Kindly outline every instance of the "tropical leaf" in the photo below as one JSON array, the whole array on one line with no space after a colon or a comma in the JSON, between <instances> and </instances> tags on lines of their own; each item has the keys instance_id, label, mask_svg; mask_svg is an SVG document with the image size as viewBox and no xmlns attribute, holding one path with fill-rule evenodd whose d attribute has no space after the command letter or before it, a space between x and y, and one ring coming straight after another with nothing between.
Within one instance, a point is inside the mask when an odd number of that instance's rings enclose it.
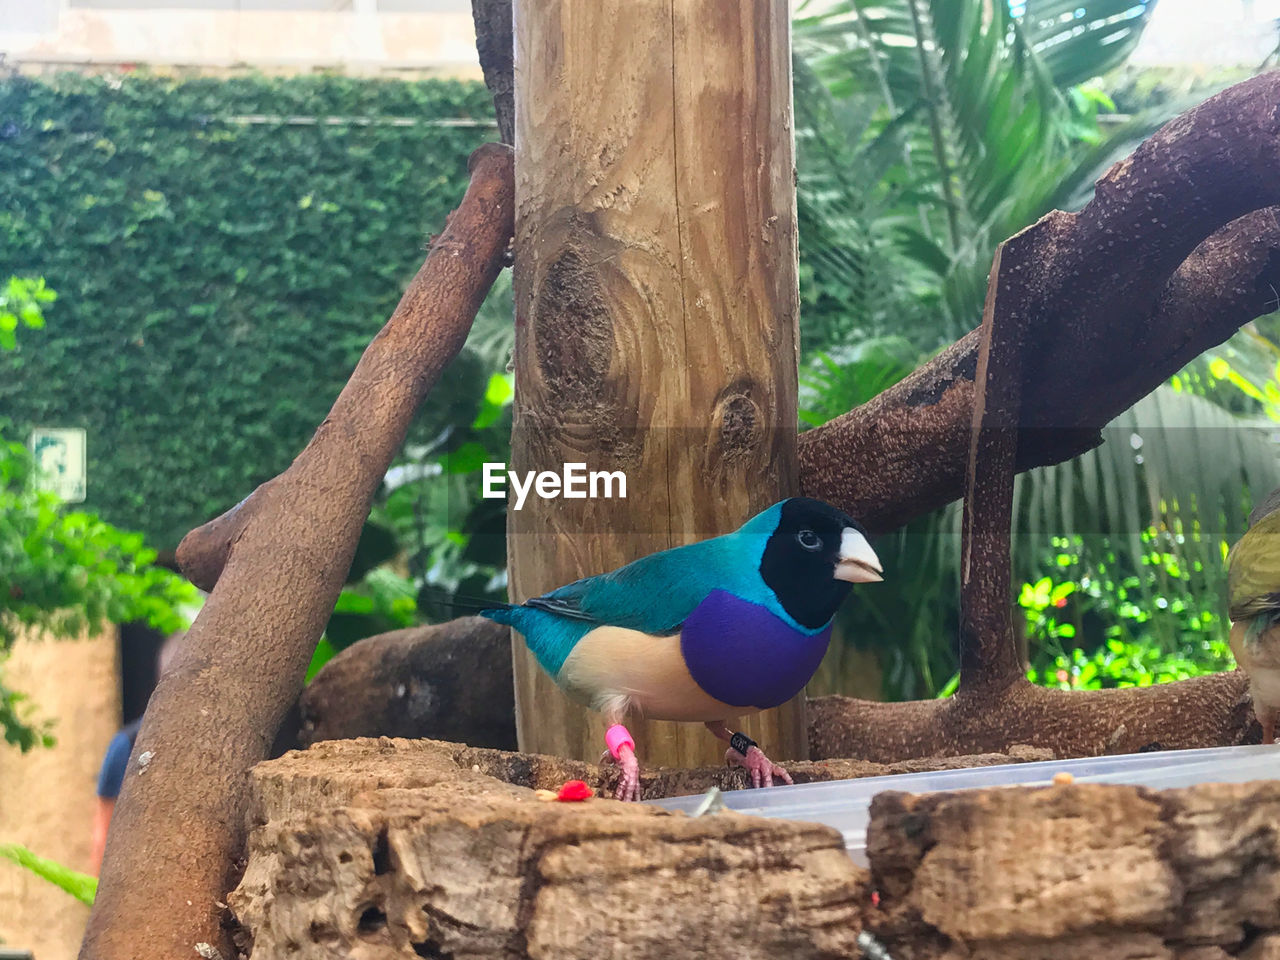
<instances>
[{"instance_id":1,"label":"tropical leaf","mask_svg":"<svg viewBox=\"0 0 1280 960\"><path fill-rule=\"evenodd\" d=\"M1031 223L1065 197L1079 197L1082 178L1096 171L1099 160L1148 131L1150 118L1105 138L1097 123L1097 112L1110 106L1106 96L1078 85L1123 61L1140 36L1155 3L1141 0L1065 3L1058 0L1029 0L1009 6L984 0L842 0L836 3L806 4L795 28L798 56L836 99L854 98L877 101L876 119L852 132L858 144L892 126L901 145L900 195L875 218L880 225L897 224L896 253L934 275L949 337L972 326L980 314L986 276L996 244ZM815 214L837 217L843 196L834 192ZM797 84L797 116L812 89ZM802 186L809 169L801 162Z\"/></svg>"},{"instance_id":2,"label":"tropical leaf","mask_svg":"<svg viewBox=\"0 0 1280 960\"><path fill-rule=\"evenodd\" d=\"M58 862L40 857L21 844L0 844L0 857L8 859L44 879L54 884L83 903L91 906L95 899L98 883L97 878L74 870Z\"/></svg>"},{"instance_id":3,"label":"tropical leaf","mask_svg":"<svg viewBox=\"0 0 1280 960\"><path fill-rule=\"evenodd\" d=\"M864 341L852 346L835 348L830 353L818 352L811 357L800 378L799 402L801 422L809 426L817 426L868 401L907 375L915 368L918 353L904 337L883 337Z\"/></svg>"},{"instance_id":4,"label":"tropical leaf","mask_svg":"<svg viewBox=\"0 0 1280 960\"><path fill-rule=\"evenodd\" d=\"M1011 8L1018 14L1022 29L1056 84L1061 87L1083 83L1122 64L1135 48L1156 4L1139 0L1015 0Z\"/></svg>"}]
</instances>

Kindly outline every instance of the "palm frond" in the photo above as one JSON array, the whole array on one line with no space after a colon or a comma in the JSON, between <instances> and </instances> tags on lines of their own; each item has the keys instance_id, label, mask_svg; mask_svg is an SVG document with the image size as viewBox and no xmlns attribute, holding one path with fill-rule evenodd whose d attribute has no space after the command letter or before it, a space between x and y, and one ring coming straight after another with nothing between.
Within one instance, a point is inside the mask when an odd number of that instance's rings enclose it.
<instances>
[{"instance_id":1,"label":"palm frond","mask_svg":"<svg viewBox=\"0 0 1280 960\"><path fill-rule=\"evenodd\" d=\"M1105 98L1083 95L1073 87L1122 61L1139 38L1154 6L1153 0L1107 0L1066 3L1061 0L1027 0L1013 5L987 0L841 0L796 21L797 56L835 97L877 98L884 114L878 125L863 128L868 133L911 117L897 134L902 146L901 191L881 221L900 223L896 252L934 273L951 332L969 327L979 314L991 257L997 243L1046 213L1066 193L1078 195L1081 176L1093 170L1102 153L1095 113ZM1105 146L1131 143L1137 128L1116 133ZM797 113L809 92L797 85Z\"/></svg>"}]
</instances>

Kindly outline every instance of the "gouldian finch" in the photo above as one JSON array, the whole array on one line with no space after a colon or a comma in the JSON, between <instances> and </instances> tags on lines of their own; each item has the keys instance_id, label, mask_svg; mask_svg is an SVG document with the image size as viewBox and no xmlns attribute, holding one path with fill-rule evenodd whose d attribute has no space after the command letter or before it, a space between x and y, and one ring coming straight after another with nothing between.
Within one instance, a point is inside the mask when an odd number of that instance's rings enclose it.
<instances>
[{"instance_id":1,"label":"gouldian finch","mask_svg":"<svg viewBox=\"0 0 1280 960\"><path fill-rule=\"evenodd\" d=\"M1230 645L1239 666L1248 674L1255 713L1262 727L1262 743L1274 743L1277 716L1280 712L1280 607L1280 510L1275 509L1280 503L1277 490L1251 517L1251 526L1231 549L1227 557L1230 629Z\"/></svg>"},{"instance_id":2,"label":"gouldian finch","mask_svg":"<svg viewBox=\"0 0 1280 960\"><path fill-rule=\"evenodd\" d=\"M621 765L617 799L639 800L639 765L633 739L622 723L627 716L704 723L714 735L730 744L725 759L748 769L755 787L792 779L750 739L727 728L729 720L781 705L801 691L819 666L829 643L832 619L853 584L880 581L884 570L857 521L826 503L806 498L790 498L766 509L729 534L652 554L608 573L577 581L520 604L482 611L482 615L517 629L540 664L570 698L604 714L611 726L606 735L607 754Z\"/></svg>"}]
</instances>

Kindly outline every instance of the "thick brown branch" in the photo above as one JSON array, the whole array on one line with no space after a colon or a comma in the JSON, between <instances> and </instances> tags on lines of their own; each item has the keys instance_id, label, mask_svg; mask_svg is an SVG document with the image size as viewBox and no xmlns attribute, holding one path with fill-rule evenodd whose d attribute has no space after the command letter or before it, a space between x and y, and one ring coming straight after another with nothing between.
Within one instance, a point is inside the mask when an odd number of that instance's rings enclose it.
<instances>
[{"instance_id":1,"label":"thick brown branch","mask_svg":"<svg viewBox=\"0 0 1280 960\"><path fill-rule=\"evenodd\" d=\"M279 478L274 478L257 487L249 496L219 516L188 533L179 544L176 553L177 562L183 574L202 591L212 591L227 561L232 545L236 541L252 518L258 514L271 486Z\"/></svg>"},{"instance_id":2,"label":"thick brown branch","mask_svg":"<svg viewBox=\"0 0 1280 960\"><path fill-rule=\"evenodd\" d=\"M512 666L509 628L479 617L467 617L440 624L400 630L363 639L334 657L310 682L301 696L301 741L304 746L325 740L377 737L425 738L463 742L475 747L514 749L516 744Z\"/></svg>"},{"instance_id":3,"label":"thick brown branch","mask_svg":"<svg viewBox=\"0 0 1280 960\"><path fill-rule=\"evenodd\" d=\"M1067 459L1097 444L1099 428L1209 346L1224 340L1242 324L1275 308L1280 279L1280 220L1274 206L1280 202L1280 73L1272 73L1232 87L1165 127L1099 181L1095 199L1077 214L1051 213L1019 236L1027 245L1028 315L1035 319L1023 365L1024 400L1017 462L1020 469ZM978 344L976 330L898 385L859 408L801 437L801 489L849 510L875 531L887 531L959 497L963 491Z\"/></svg>"},{"instance_id":4,"label":"thick brown branch","mask_svg":"<svg viewBox=\"0 0 1280 960\"><path fill-rule=\"evenodd\" d=\"M998 691L987 689L960 692L950 699L880 703L832 695L809 701L811 758L859 758L875 762L896 762L913 758L1007 751L1011 746L1026 745L1051 750L1059 757L1097 756L1160 749L1184 749L1258 742L1260 734L1249 705L1246 676L1239 670L1148 687L1089 691L1051 690L1020 680Z\"/></svg>"},{"instance_id":5,"label":"thick brown branch","mask_svg":"<svg viewBox=\"0 0 1280 960\"><path fill-rule=\"evenodd\" d=\"M1015 680L1022 672L1012 621L1010 584L1011 520L1017 419L1020 411L1022 354L1028 319L1025 312L1026 300L1018 280L1027 264L1017 236L996 250L986 299L975 382L977 386L966 475L961 572L960 645L961 684L967 687L980 683L997 686Z\"/></svg>"},{"instance_id":6,"label":"thick brown branch","mask_svg":"<svg viewBox=\"0 0 1280 960\"><path fill-rule=\"evenodd\" d=\"M503 143L514 144L514 68L513 11L512 0L472 0L473 19L475 28L477 51L486 84L493 98L500 137Z\"/></svg>"},{"instance_id":7,"label":"thick brown branch","mask_svg":"<svg viewBox=\"0 0 1280 960\"><path fill-rule=\"evenodd\" d=\"M479 306L498 272L513 228L513 174L510 148L490 143L472 154L469 190L389 321L368 347L339 398L307 447L280 477L258 489L249 504L203 528L206 542L218 528L224 546L208 554L183 552L207 573L219 565L207 558L225 552L225 568L169 672L154 692L138 739L111 827L98 895L80 955L87 960L156 960L193 955L196 943L212 943L226 956L234 955L222 932L220 898L234 883L235 859L243 852L248 768L266 757L273 733L300 689L310 657L347 574L370 502L405 434L417 406L462 345Z\"/></svg>"}]
</instances>

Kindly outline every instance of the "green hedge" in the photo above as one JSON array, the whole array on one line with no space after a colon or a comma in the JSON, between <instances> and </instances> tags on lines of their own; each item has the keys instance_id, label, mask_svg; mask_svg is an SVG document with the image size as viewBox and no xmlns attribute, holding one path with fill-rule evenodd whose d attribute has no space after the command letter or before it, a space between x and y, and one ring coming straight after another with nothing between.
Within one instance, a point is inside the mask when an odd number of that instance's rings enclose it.
<instances>
[{"instance_id":1,"label":"green hedge","mask_svg":"<svg viewBox=\"0 0 1280 960\"><path fill-rule=\"evenodd\" d=\"M491 100L481 84L437 80L411 82L322 77L169 80L143 76L109 79L67 75L52 80L0 79L0 274L42 275L59 296L44 330L23 331L18 350L0 357L0 409L23 433L33 425L86 427L89 435L89 508L116 525L144 530L159 547L172 547L189 528L230 506L289 463L321 420L370 337L386 318L466 184L465 158L478 143L493 138ZM418 426L420 434L465 417L485 388L484 371L466 369L465 357ZM296 117L340 118L337 123L288 123ZM482 120L478 125L430 124L456 119Z\"/></svg>"}]
</instances>

